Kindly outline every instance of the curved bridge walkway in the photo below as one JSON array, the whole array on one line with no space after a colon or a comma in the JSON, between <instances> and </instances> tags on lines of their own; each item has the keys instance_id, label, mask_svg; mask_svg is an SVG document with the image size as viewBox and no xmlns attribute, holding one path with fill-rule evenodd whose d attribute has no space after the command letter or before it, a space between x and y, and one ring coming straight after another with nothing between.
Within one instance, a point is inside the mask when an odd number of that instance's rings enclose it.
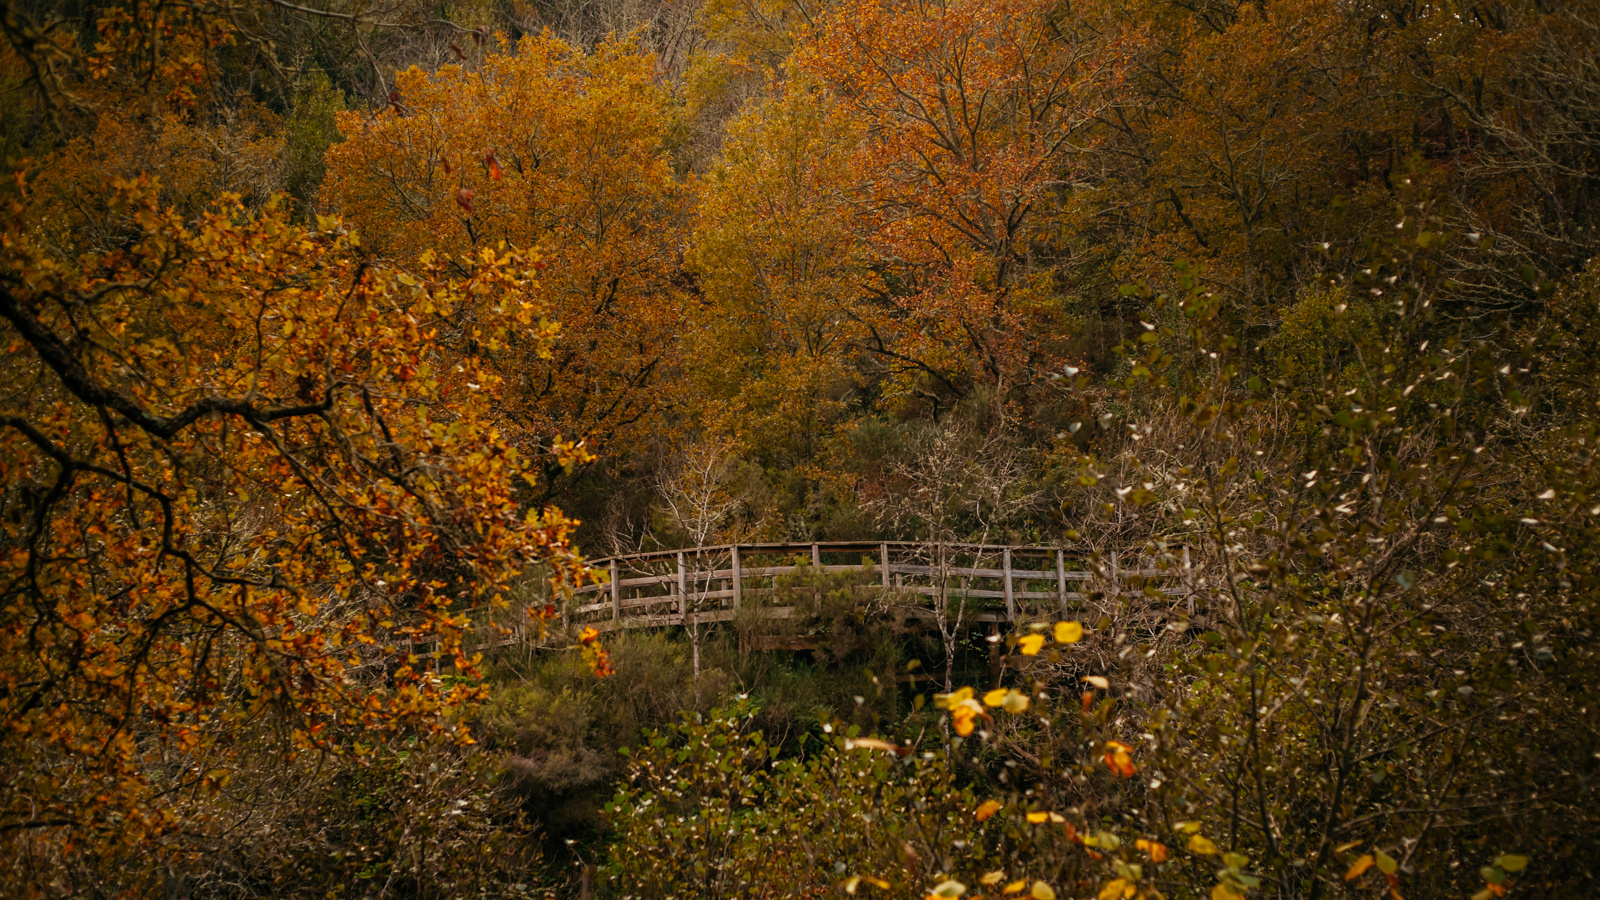
<instances>
[{"instance_id":1,"label":"curved bridge walkway","mask_svg":"<svg viewBox=\"0 0 1600 900\"><path fill-rule=\"evenodd\" d=\"M579 588L563 613L569 622L605 631L635 627L692 626L733 620L742 613L785 619L796 615L795 600L843 580L864 590L879 590L898 619L936 620L936 598L965 603L964 622L1017 623L1083 613L1091 591L1113 596L1130 593L1172 600L1188 598L1189 614L1193 614L1193 573L1187 548L1173 548L1158 558L1109 555L1094 563L1063 548L1032 545L935 544L916 542L816 542L733 544L633 554L590 560L590 566L608 574L607 580Z\"/></svg>"}]
</instances>

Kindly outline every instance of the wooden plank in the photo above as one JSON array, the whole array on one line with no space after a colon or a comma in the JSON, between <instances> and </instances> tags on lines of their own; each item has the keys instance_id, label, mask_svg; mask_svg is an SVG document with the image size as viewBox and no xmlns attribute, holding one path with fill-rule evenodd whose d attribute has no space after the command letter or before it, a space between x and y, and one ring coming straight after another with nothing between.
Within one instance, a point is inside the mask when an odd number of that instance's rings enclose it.
<instances>
[{"instance_id":1,"label":"wooden plank","mask_svg":"<svg viewBox=\"0 0 1600 900\"><path fill-rule=\"evenodd\" d=\"M732 585L732 608L736 611L741 607L743 574L741 570L740 546L736 544L731 547L732 565L731 581Z\"/></svg>"},{"instance_id":2,"label":"wooden plank","mask_svg":"<svg viewBox=\"0 0 1600 900\"><path fill-rule=\"evenodd\" d=\"M892 548L921 549L926 546L920 542L908 541L842 541L838 542L784 543L747 543L739 545L745 553L791 553L814 544L826 552L860 551L870 554L885 544ZM591 565L599 566L613 559L623 563L658 561L671 563L678 550L662 550L620 555L589 560ZM1008 545L960 544L950 546L954 552L990 555L1003 549ZM1049 557L1055 547L1038 545L1016 545L1011 547L1015 552ZM733 544L702 548L706 554L714 555L731 552Z\"/></svg>"},{"instance_id":3,"label":"wooden plank","mask_svg":"<svg viewBox=\"0 0 1600 900\"><path fill-rule=\"evenodd\" d=\"M890 586L890 572L889 551L887 542L880 543L880 565L882 586L886 591Z\"/></svg>"},{"instance_id":4,"label":"wooden plank","mask_svg":"<svg viewBox=\"0 0 1600 900\"><path fill-rule=\"evenodd\" d=\"M951 577L964 577L1002 579L1006 574L1005 569L965 568L951 567L946 570ZM893 573L902 574L932 576L938 574L938 567L903 564L895 564L892 568ZM1057 579L1057 572L1041 570L1012 571L1013 578L1020 580L1031 580L1048 581ZM1089 572L1065 572L1065 577L1069 580L1088 580L1093 576Z\"/></svg>"}]
</instances>

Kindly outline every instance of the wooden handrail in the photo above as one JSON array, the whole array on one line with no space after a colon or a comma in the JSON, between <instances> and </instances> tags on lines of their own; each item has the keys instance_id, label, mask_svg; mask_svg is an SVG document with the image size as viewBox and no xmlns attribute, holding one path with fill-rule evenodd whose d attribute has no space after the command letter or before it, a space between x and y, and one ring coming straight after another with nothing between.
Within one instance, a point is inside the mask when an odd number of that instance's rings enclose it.
<instances>
[{"instance_id":1,"label":"wooden handrail","mask_svg":"<svg viewBox=\"0 0 1600 900\"><path fill-rule=\"evenodd\" d=\"M839 541L833 542L741 543L625 554L589 560L590 569L606 573L600 581L577 588L565 617L606 629L631 626L731 620L749 595L769 594L778 589L771 581L764 585L746 583L808 573L837 574L862 571L865 562L876 566L881 588L906 596L932 597L952 594L975 600L1003 600L1004 609L974 616L978 621L1016 621L1022 612L1018 603L1055 600L1062 613L1087 596L1081 590L1068 588L1097 578L1080 555L1069 556L1065 547L995 544L933 544L904 541ZM1177 547L1171 564L1165 570L1144 559L1133 570L1121 566L1118 553L1111 555L1104 579L1110 592L1119 593L1128 578L1176 581L1176 585L1157 588L1171 597L1191 594L1193 583L1188 548ZM868 558L861 564L824 564L823 556L856 553ZM1017 568L1018 561L1047 559L1055 564L1047 568ZM794 563L774 565L750 556L794 556ZM793 609L769 608L768 615L793 615ZM987 558L999 561L999 569L982 565ZM972 562L964 566L947 564L953 558ZM994 588L977 586L982 581L999 582ZM952 592L950 580L962 582Z\"/></svg>"}]
</instances>

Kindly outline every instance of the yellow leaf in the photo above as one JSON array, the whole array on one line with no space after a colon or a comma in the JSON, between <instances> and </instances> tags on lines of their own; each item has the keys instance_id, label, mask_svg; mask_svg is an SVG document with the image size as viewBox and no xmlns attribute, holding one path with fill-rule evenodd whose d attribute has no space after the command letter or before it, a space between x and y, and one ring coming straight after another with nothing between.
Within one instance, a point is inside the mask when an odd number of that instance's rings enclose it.
<instances>
[{"instance_id":1,"label":"yellow leaf","mask_svg":"<svg viewBox=\"0 0 1600 900\"><path fill-rule=\"evenodd\" d=\"M965 737L971 734L975 727L975 718L981 711L981 707L977 707L975 702L969 701L952 709L951 715L954 728L959 736Z\"/></svg>"},{"instance_id":2,"label":"yellow leaf","mask_svg":"<svg viewBox=\"0 0 1600 900\"><path fill-rule=\"evenodd\" d=\"M1015 714L1022 713L1028 709L1030 702L1027 696L1015 690L1009 690L1005 695L1000 704L1006 711Z\"/></svg>"},{"instance_id":3,"label":"yellow leaf","mask_svg":"<svg viewBox=\"0 0 1600 900\"><path fill-rule=\"evenodd\" d=\"M1004 874L1003 870L996 870L985 874L980 879L980 883L986 885L991 885L999 883L1004 878Z\"/></svg>"},{"instance_id":4,"label":"yellow leaf","mask_svg":"<svg viewBox=\"0 0 1600 900\"><path fill-rule=\"evenodd\" d=\"M1006 885L1002 893L1009 894L1019 892L1028 886L1026 880L1016 880Z\"/></svg>"},{"instance_id":5,"label":"yellow leaf","mask_svg":"<svg viewBox=\"0 0 1600 900\"><path fill-rule=\"evenodd\" d=\"M1049 815L1047 812L1031 812L1027 814L1027 820L1031 823L1037 824L1047 822Z\"/></svg>"},{"instance_id":6,"label":"yellow leaf","mask_svg":"<svg viewBox=\"0 0 1600 900\"><path fill-rule=\"evenodd\" d=\"M1381 850L1375 850L1375 857L1376 863L1380 871L1386 875L1395 875L1398 865L1397 861Z\"/></svg>"},{"instance_id":7,"label":"yellow leaf","mask_svg":"<svg viewBox=\"0 0 1600 900\"><path fill-rule=\"evenodd\" d=\"M1000 810L1004 806L999 802L991 799L981 804L977 809L975 815L976 820L980 822L984 821Z\"/></svg>"},{"instance_id":8,"label":"yellow leaf","mask_svg":"<svg viewBox=\"0 0 1600 900\"><path fill-rule=\"evenodd\" d=\"M1056 900L1056 894L1050 886L1041 881L1035 881L1032 886L1031 895L1035 900Z\"/></svg>"},{"instance_id":9,"label":"yellow leaf","mask_svg":"<svg viewBox=\"0 0 1600 900\"><path fill-rule=\"evenodd\" d=\"M1104 690L1109 689L1109 683L1107 679L1101 676L1085 676L1081 679L1092 686Z\"/></svg>"},{"instance_id":10,"label":"yellow leaf","mask_svg":"<svg viewBox=\"0 0 1600 900\"><path fill-rule=\"evenodd\" d=\"M1201 835L1195 834L1189 840L1187 846L1190 851L1202 855L1214 855L1219 852L1217 846L1209 839Z\"/></svg>"},{"instance_id":11,"label":"yellow leaf","mask_svg":"<svg viewBox=\"0 0 1600 900\"><path fill-rule=\"evenodd\" d=\"M1213 887L1210 894L1211 900L1246 900L1245 895L1242 893L1229 882L1223 882Z\"/></svg>"},{"instance_id":12,"label":"yellow leaf","mask_svg":"<svg viewBox=\"0 0 1600 900\"><path fill-rule=\"evenodd\" d=\"M953 709L964 701L972 698L974 693L970 687L964 687L950 694L934 694L935 706L939 708Z\"/></svg>"},{"instance_id":13,"label":"yellow leaf","mask_svg":"<svg viewBox=\"0 0 1600 900\"><path fill-rule=\"evenodd\" d=\"M1364 854L1350 866L1344 876L1345 881L1354 880L1372 867L1375 862L1374 857L1370 854Z\"/></svg>"},{"instance_id":14,"label":"yellow leaf","mask_svg":"<svg viewBox=\"0 0 1600 900\"><path fill-rule=\"evenodd\" d=\"M1007 689L997 688L986 693L983 697L984 704L991 707L998 707L1002 704L1007 693Z\"/></svg>"},{"instance_id":15,"label":"yellow leaf","mask_svg":"<svg viewBox=\"0 0 1600 900\"><path fill-rule=\"evenodd\" d=\"M1068 644L1077 642L1082 639L1083 629L1081 623L1074 621L1068 622L1064 621L1055 623L1054 628L1054 638L1057 643Z\"/></svg>"},{"instance_id":16,"label":"yellow leaf","mask_svg":"<svg viewBox=\"0 0 1600 900\"><path fill-rule=\"evenodd\" d=\"M1022 655L1029 656L1037 655L1042 648L1045 642L1045 637L1041 634L1031 634L1023 637L1018 641L1018 647L1019 651Z\"/></svg>"},{"instance_id":17,"label":"yellow leaf","mask_svg":"<svg viewBox=\"0 0 1600 900\"><path fill-rule=\"evenodd\" d=\"M1111 881L1103 886L1098 895L1098 900L1121 900L1124 889L1128 884L1125 880L1120 878Z\"/></svg>"}]
</instances>

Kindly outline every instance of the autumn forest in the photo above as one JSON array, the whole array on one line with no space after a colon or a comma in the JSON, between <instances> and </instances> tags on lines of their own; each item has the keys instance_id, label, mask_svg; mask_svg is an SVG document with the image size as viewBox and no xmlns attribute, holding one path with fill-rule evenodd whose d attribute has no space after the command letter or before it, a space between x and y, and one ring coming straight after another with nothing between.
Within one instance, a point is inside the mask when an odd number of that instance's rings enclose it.
<instances>
[{"instance_id":1,"label":"autumn forest","mask_svg":"<svg viewBox=\"0 0 1600 900\"><path fill-rule=\"evenodd\" d=\"M0 33L0 718L0 898L1097 898L1101 900L1600 896L1600 129L1600 3L1513 0L6 0Z\"/></svg>"}]
</instances>

